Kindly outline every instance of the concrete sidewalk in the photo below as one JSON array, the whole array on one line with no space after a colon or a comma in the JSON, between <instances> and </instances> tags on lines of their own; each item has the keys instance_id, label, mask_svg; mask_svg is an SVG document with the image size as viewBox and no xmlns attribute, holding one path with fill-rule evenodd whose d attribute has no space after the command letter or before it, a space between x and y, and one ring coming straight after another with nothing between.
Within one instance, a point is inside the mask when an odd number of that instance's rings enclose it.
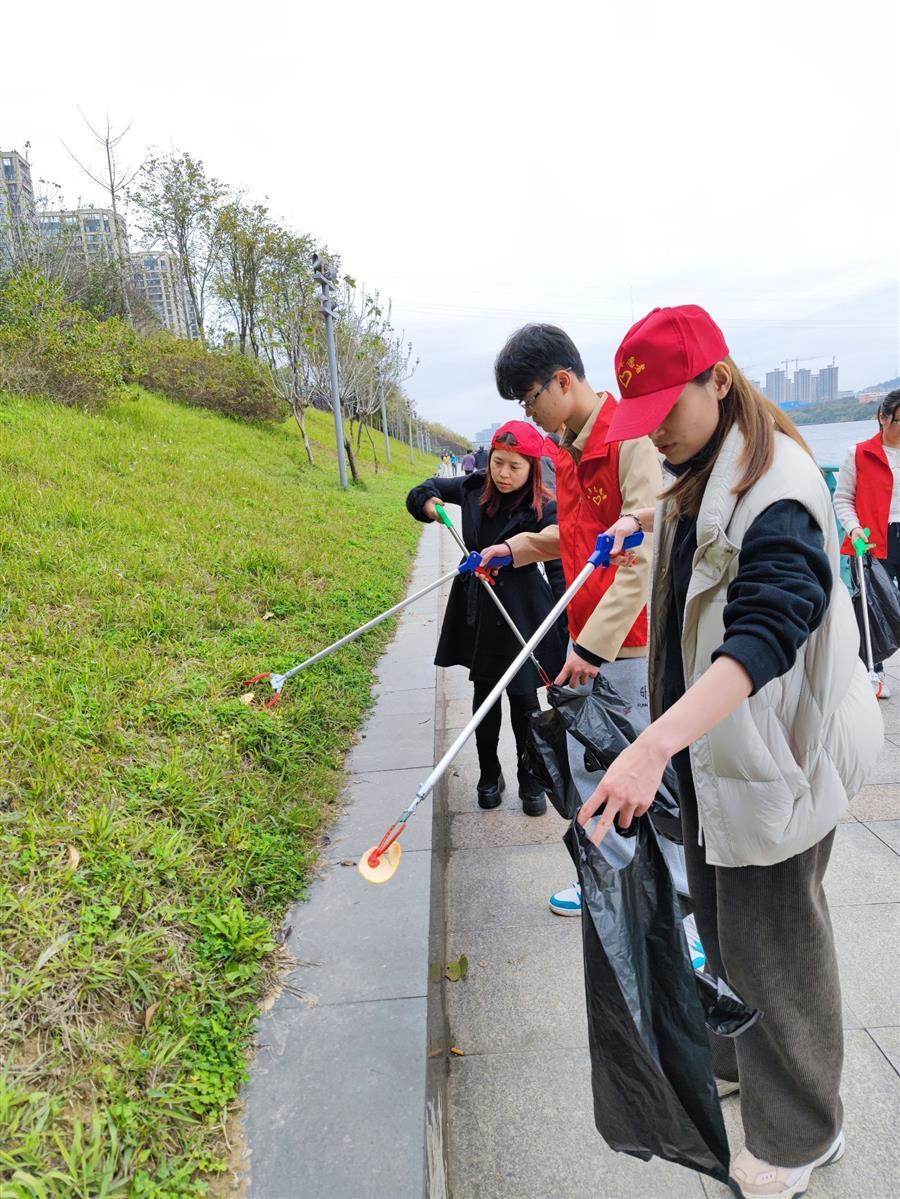
<instances>
[{"instance_id":1,"label":"concrete sidewalk","mask_svg":"<svg viewBox=\"0 0 900 1199\"><path fill-rule=\"evenodd\" d=\"M434 762L435 668L433 662L439 622L439 597L437 591L403 612L396 637L378 664L375 706L348 761L344 816L325 840L323 869L305 901L292 907L285 922L292 928L285 945L297 961L276 1004L259 1021L255 1037L256 1053L244 1098L250 1169L246 1192L248 1199L417 1199L425 1193L425 1133L429 947L432 868L432 809L425 803L402 836L402 866L388 885L371 886L354 866L409 803ZM409 592L440 577L438 526L425 529Z\"/></svg>"},{"instance_id":2,"label":"concrete sidewalk","mask_svg":"<svg viewBox=\"0 0 900 1199\"><path fill-rule=\"evenodd\" d=\"M523 816L513 786L497 810L480 812L475 797L477 769L473 742L461 753L448 790L449 857L446 878L447 958L466 954L471 964L467 981L445 984L450 1041L466 1054L449 1060L447 1148L451 1199L718 1199L731 1193L709 1179L659 1160L646 1163L609 1151L593 1126L579 919L556 918L547 907L547 896L575 878L571 861L560 840L566 825L551 809L542 819ZM900 1193L900 1009L900 702L895 698L881 705L889 738L869 785L857 796L838 834L827 887L838 942L845 1005L846 1055L844 1078L847 1148L844 1161L815 1175L809 1194L820 1199L890 1199ZM470 712L471 688L464 670L442 671L438 684L438 741L441 749L450 743ZM733 1150L742 1145L737 1098L723 1102ZM514 746L505 716L503 758L506 780L515 780ZM900 695L900 672L896 657L889 668L894 695Z\"/></svg>"}]
</instances>

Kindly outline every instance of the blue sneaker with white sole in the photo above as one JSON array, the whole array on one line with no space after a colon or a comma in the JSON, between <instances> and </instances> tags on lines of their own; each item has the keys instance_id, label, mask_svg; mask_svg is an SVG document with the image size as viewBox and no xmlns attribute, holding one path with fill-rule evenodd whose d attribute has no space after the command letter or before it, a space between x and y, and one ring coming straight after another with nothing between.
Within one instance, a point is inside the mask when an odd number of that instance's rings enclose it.
<instances>
[{"instance_id":1,"label":"blue sneaker with white sole","mask_svg":"<svg viewBox=\"0 0 900 1199\"><path fill-rule=\"evenodd\" d=\"M549 906L551 911L558 915L565 916L580 916L582 911L582 898L580 884L576 881L571 886L552 895L549 900Z\"/></svg>"}]
</instances>

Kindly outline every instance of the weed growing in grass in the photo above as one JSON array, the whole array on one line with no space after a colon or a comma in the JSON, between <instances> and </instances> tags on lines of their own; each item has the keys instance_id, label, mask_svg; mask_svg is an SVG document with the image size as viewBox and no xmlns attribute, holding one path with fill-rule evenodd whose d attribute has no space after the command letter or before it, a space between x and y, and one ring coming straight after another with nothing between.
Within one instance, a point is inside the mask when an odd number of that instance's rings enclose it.
<instances>
[{"instance_id":1,"label":"weed growing in grass","mask_svg":"<svg viewBox=\"0 0 900 1199\"><path fill-rule=\"evenodd\" d=\"M136 392L96 415L0 396L0 667L5 681L0 707L0 1199L98 1199L102 1196L171 1199L200 1195L224 1163L223 1121L246 1075L246 1055L258 1006L278 971L274 931L288 903L304 894L320 830L333 813L343 757L370 698L371 669L390 631L386 625L298 679L275 714L240 703L240 680L265 669L283 670L388 606L402 594L419 530L403 511L403 495L432 465L425 458L370 477L368 489L339 492L327 418L309 414L321 467L301 467L293 428L251 428Z\"/></svg>"}]
</instances>

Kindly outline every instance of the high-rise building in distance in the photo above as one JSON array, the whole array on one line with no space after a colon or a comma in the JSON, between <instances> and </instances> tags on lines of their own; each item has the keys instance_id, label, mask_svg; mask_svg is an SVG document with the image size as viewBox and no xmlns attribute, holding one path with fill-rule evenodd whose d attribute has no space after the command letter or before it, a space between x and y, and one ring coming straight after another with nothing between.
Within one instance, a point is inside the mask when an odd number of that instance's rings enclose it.
<instances>
[{"instance_id":1,"label":"high-rise building in distance","mask_svg":"<svg viewBox=\"0 0 900 1199\"><path fill-rule=\"evenodd\" d=\"M30 166L27 160L15 150L0 151L0 264L14 262L19 258L28 239L34 228L35 212L34 194Z\"/></svg>"},{"instance_id":2,"label":"high-rise building in distance","mask_svg":"<svg viewBox=\"0 0 900 1199\"><path fill-rule=\"evenodd\" d=\"M196 313L183 279L178 258L163 251L140 251L131 254L132 270L136 289L153 309L163 326L179 337L196 339L199 335Z\"/></svg>"},{"instance_id":3,"label":"high-rise building in distance","mask_svg":"<svg viewBox=\"0 0 900 1199\"><path fill-rule=\"evenodd\" d=\"M816 393L815 397L817 402L829 402L837 399L839 390L838 381L838 367L835 365L821 368L816 377Z\"/></svg>"},{"instance_id":4,"label":"high-rise building in distance","mask_svg":"<svg viewBox=\"0 0 900 1199\"><path fill-rule=\"evenodd\" d=\"M45 238L58 240L66 251L82 258L86 265L90 265L99 259L109 262L126 261L129 253L127 227L123 217L106 208L85 207L72 210L49 210L41 212L38 217L38 229Z\"/></svg>"},{"instance_id":5,"label":"high-rise building in distance","mask_svg":"<svg viewBox=\"0 0 900 1199\"><path fill-rule=\"evenodd\" d=\"M789 400L789 381L785 371L780 368L766 373L765 393L770 400L779 406L784 406Z\"/></svg>"},{"instance_id":6,"label":"high-rise building in distance","mask_svg":"<svg viewBox=\"0 0 900 1199\"><path fill-rule=\"evenodd\" d=\"M813 385L813 376L811 370L803 368L797 368L794 373L792 381L792 401L799 405L808 405L814 402L815 396Z\"/></svg>"}]
</instances>

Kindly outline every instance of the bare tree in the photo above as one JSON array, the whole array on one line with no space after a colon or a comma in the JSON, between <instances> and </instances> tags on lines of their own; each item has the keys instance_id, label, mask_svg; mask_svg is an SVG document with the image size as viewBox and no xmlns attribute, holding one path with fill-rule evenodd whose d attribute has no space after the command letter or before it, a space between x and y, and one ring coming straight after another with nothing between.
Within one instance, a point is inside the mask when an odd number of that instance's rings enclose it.
<instances>
[{"instance_id":1,"label":"bare tree","mask_svg":"<svg viewBox=\"0 0 900 1199\"><path fill-rule=\"evenodd\" d=\"M98 176L63 142L64 148L83 173L108 194L113 215L113 234L117 271L121 284L122 302L129 321L132 317L131 291L132 275L130 258L119 224L119 207L128 187L140 172L141 165L131 171L120 167L117 155L118 148L131 128L132 121L118 134L114 134L107 115L104 132L96 129L79 108L80 115L96 141L103 149L106 165L105 174Z\"/></svg>"}]
</instances>

